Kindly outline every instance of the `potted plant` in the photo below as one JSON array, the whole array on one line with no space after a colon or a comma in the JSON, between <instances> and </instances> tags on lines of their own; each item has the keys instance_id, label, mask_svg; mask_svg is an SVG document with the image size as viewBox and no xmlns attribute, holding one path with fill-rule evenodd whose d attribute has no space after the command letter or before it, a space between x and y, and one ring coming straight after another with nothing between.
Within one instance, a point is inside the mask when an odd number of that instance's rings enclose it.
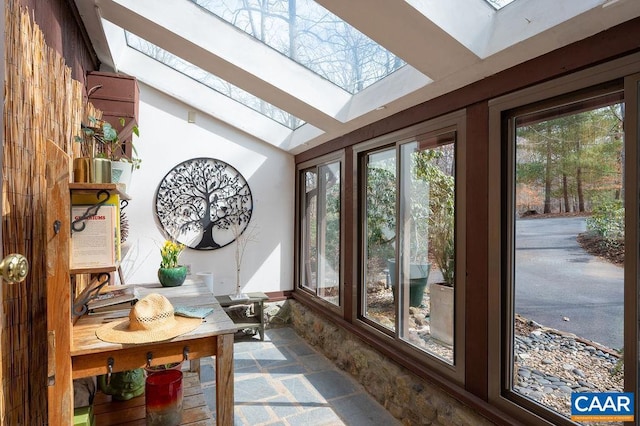
<instances>
[{"instance_id":1,"label":"potted plant","mask_svg":"<svg viewBox=\"0 0 640 426\"><path fill-rule=\"evenodd\" d=\"M130 130L132 134L139 136L139 130L137 125L125 126L125 119L120 117L119 122L122 129L119 134L109 122L90 116L88 125L81 124L82 136L76 137L76 141L83 142L83 155L92 157L92 165L91 182L105 182L124 183L126 187L130 184L131 174L134 169L139 169L141 161L132 142L131 145L131 155L126 155L125 142L121 137ZM98 173L108 167L109 172Z\"/></svg>"},{"instance_id":2,"label":"potted plant","mask_svg":"<svg viewBox=\"0 0 640 426\"><path fill-rule=\"evenodd\" d=\"M382 167L376 167L369 170L367 186L367 244L371 253L369 257L386 260L386 267L383 271L386 275L387 288L391 287L394 300L397 293L396 284L397 277L396 260L394 256L396 252L396 177L393 172ZM407 255L406 260L408 260L409 305L413 307L421 307L431 266L428 261L428 242L427 235L429 207L422 200L429 198L423 194L429 189L424 179L413 179L411 184L413 197L410 205L409 222L405 229L409 230L406 251L402 247L398 251ZM408 282L403 277L402 282ZM376 261L376 266L381 264Z\"/></svg>"},{"instance_id":3,"label":"potted plant","mask_svg":"<svg viewBox=\"0 0 640 426\"><path fill-rule=\"evenodd\" d=\"M432 212L430 220L431 248L434 263L441 273L443 282L432 283L430 289L430 328L432 337L449 345L453 345L454 325L454 295L455 273L455 220L453 186L453 176L443 176L439 183L442 185L436 190L439 194L431 208Z\"/></svg>"},{"instance_id":4,"label":"potted plant","mask_svg":"<svg viewBox=\"0 0 640 426\"><path fill-rule=\"evenodd\" d=\"M410 263L409 268L409 306L414 307L421 307L426 288L431 266L429 263L415 260ZM387 263L389 282L392 287L395 287L395 259L388 259Z\"/></svg>"},{"instance_id":5,"label":"potted plant","mask_svg":"<svg viewBox=\"0 0 640 426\"><path fill-rule=\"evenodd\" d=\"M186 279L187 271L186 266L178 264L178 258L185 249L185 245L171 240L166 240L160 250L162 259L158 273L158 278L162 286L167 287L173 287L182 285Z\"/></svg>"},{"instance_id":6,"label":"potted plant","mask_svg":"<svg viewBox=\"0 0 640 426\"><path fill-rule=\"evenodd\" d=\"M428 257L430 243L428 237L430 212L428 203L423 200L429 200L430 185L427 180L416 174L415 178L411 180L411 185L409 209L409 216L404 226L404 237L400 242L400 254L408 255L409 295L409 307L424 307L423 300L431 268ZM395 267L394 262L388 262L392 282L395 275ZM403 269L404 274L408 272ZM406 268L407 264L402 266Z\"/></svg>"}]
</instances>

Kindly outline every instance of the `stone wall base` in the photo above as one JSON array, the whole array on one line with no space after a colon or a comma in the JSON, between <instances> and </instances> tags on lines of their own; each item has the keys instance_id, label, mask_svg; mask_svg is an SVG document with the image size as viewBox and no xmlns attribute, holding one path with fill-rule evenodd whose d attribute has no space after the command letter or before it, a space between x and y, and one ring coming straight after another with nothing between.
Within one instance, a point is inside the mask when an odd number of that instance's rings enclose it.
<instances>
[{"instance_id":1,"label":"stone wall base","mask_svg":"<svg viewBox=\"0 0 640 426\"><path fill-rule=\"evenodd\" d=\"M290 323L296 332L341 369L349 373L364 386L367 391L395 417L402 421L403 425L453 425L458 426L467 425L480 426L493 424L472 409L464 405L437 387L418 377L378 352L355 336L296 301L291 299L283 302L266 306L267 321L273 326L279 326L285 323Z\"/></svg>"}]
</instances>

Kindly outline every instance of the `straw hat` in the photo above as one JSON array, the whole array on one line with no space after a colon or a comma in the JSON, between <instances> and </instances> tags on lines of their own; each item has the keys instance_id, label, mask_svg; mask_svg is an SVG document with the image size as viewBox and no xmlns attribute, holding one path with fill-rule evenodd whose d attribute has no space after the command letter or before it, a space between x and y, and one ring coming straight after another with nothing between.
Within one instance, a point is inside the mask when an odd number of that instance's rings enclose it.
<instances>
[{"instance_id":1,"label":"straw hat","mask_svg":"<svg viewBox=\"0 0 640 426\"><path fill-rule=\"evenodd\" d=\"M202 322L202 318L191 318L174 315L174 308L165 296L155 293L151 293L137 302L130 311L128 319L108 323L96 329L96 336L100 339L107 342L128 344L147 343L168 340L179 335L184 334L196 329Z\"/></svg>"}]
</instances>

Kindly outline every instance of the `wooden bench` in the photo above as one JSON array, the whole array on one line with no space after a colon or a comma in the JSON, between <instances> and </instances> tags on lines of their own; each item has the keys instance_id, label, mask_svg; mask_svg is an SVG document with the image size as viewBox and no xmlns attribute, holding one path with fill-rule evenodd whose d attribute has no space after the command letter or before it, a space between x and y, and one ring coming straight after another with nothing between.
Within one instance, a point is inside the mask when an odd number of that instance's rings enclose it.
<instances>
[{"instance_id":1,"label":"wooden bench","mask_svg":"<svg viewBox=\"0 0 640 426\"><path fill-rule=\"evenodd\" d=\"M269 299L267 295L261 292L253 292L251 293L246 293L247 299L234 300L229 295L215 296L218 302L228 314L232 320L238 327L240 333L245 329L257 329L261 341L264 341L265 320L264 313L264 302ZM239 316L233 312L234 307L238 307L242 305L249 305L253 307L249 312L243 311Z\"/></svg>"},{"instance_id":2,"label":"wooden bench","mask_svg":"<svg viewBox=\"0 0 640 426\"><path fill-rule=\"evenodd\" d=\"M125 401L111 401L111 396L98 392L95 397L94 404L95 426L101 426L116 425L145 426L145 399L144 395ZM183 383L183 409L181 425L198 426L207 426L216 424L215 420L206 403L197 373L189 372L184 372Z\"/></svg>"}]
</instances>

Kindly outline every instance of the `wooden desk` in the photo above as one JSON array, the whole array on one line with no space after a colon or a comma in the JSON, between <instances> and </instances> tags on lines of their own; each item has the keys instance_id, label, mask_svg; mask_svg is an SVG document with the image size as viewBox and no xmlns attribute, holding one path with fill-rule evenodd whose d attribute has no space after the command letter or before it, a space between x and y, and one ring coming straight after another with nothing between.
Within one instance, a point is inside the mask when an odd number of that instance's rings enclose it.
<instances>
[{"instance_id":1,"label":"wooden desk","mask_svg":"<svg viewBox=\"0 0 640 426\"><path fill-rule=\"evenodd\" d=\"M152 352L152 365L181 361L183 357L183 350L188 347L188 360L209 356L215 356L216 391L216 416L218 425L232 425L234 412L233 371L233 350L234 334L238 328L228 316L205 285L196 281L187 280L181 287L164 288L160 284L136 285L141 297L153 292L159 293L167 297L174 306L206 306L214 308L214 312L205 318L203 324L193 331L166 341L148 344L127 345L110 343L99 340L95 335L95 329L112 319L114 312L82 316L73 327L73 342L71 350L73 379L108 373L108 359L113 358L113 372L128 370L145 366L147 362L147 353Z\"/></svg>"}]
</instances>

